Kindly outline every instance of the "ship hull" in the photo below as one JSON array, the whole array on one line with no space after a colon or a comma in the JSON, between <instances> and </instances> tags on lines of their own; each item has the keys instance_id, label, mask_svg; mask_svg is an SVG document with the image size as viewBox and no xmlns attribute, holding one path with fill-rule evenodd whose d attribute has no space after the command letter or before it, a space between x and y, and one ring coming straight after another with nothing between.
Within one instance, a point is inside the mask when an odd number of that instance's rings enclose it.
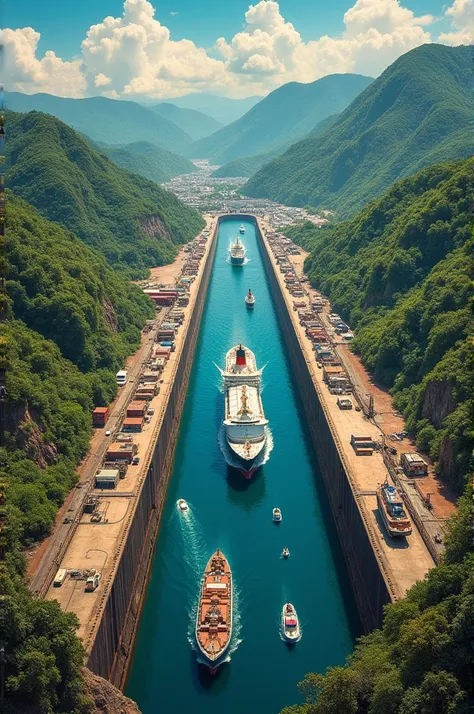
<instances>
[{"instance_id":1,"label":"ship hull","mask_svg":"<svg viewBox=\"0 0 474 714\"><path fill-rule=\"evenodd\" d=\"M199 661L209 668L211 674L215 674L217 670L227 658L232 637L233 623L233 594L232 573L228 561L220 551L216 551L207 564L201 583L195 630L195 637L199 653ZM214 635L211 641L208 635L213 624L209 619L211 598L216 598L218 612L224 613L224 621L227 625L219 638ZM220 588L225 586L216 585L216 574L219 581L227 583L225 592L209 592L209 588ZM212 569L212 563L217 554L221 559L222 568Z\"/></svg>"},{"instance_id":2,"label":"ship hull","mask_svg":"<svg viewBox=\"0 0 474 714\"><path fill-rule=\"evenodd\" d=\"M240 267L244 265L245 257L234 257L230 256L230 263L231 265Z\"/></svg>"},{"instance_id":3,"label":"ship hull","mask_svg":"<svg viewBox=\"0 0 474 714\"><path fill-rule=\"evenodd\" d=\"M236 469L243 475L245 479L251 479L252 475L259 469L261 465L260 461L261 455L265 448L266 438L264 438L258 451L251 459L245 459L239 451L238 447L242 445L234 444L227 439L227 446L232 457L232 462L227 462Z\"/></svg>"},{"instance_id":4,"label":"ship hull","mask_svg":"<svg viewBox=\"0 0 474 714\"><path fill-rule=\"evenodd\" d=\"M246 301L245 300L247 309L253 309L255 304L255 302L250 302Z\"/></svg>"}]
</instances>

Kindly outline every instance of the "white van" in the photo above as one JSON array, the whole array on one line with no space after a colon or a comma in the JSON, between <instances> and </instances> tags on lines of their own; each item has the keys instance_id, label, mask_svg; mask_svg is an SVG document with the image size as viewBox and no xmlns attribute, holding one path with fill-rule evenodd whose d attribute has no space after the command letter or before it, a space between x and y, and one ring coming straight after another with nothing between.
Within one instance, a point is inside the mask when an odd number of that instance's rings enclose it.
<instances>
[{"instance_id":1,"label":"white van","mask_svg":"<svg viewBox=\"0 0 474 714\"><path fill-rule=\"evenodd\" d=\"M120 370L116 375L116 382L118 386L123 386L126 384L128 377L128 372L125 370Z\"/></svg>"},{"instance_id":2,"label":"white van","mask_svg":"<svg viewBox=\"0 0 474 714\"><path fill-rule=\"evenodd\" d=\"M58 570L54 579L53 586L56 587L60 587L64 582L67 576L67 569L62 568Z\"/></svg>"}]
</instances>

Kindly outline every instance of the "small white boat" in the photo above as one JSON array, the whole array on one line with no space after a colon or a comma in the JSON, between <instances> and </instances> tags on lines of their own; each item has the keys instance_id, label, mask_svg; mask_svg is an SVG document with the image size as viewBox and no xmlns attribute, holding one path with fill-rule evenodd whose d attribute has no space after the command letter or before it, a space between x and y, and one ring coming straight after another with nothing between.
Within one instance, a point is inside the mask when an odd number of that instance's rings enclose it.
<instances>
[{"instance_id":1,"label":"small white boat","mask_svg":"<svg viewBox=\"0 0 474 714\"><path fill-rule=\"evenodd\" d=\"M184 499L180 499L177 501L178 509L184 512L189 510L189 507L187 503Z\"/></svg>"},{"instance_id":2,"label":"small white boat","mask_svg":"<svg viewBox=\"0 0 474 714\"><path fill-rule=\"evenodd\" d=\"M239 232L242 234L246 233L245 232L245 228L243 224L241 224L240 227Z\"/></svg>"},{"instance_id":3,"label":"small white boat","mask_svg":"<svg viewBox=\"0 0 474 714\"><path fill-rule=\"evenodd\" d=\"M273 511L273 521L276 522L281 522L282 520L282 514L280 509L278 508L274 508Z\"/></svg>"},{"instance_id":4,"label":"small white boat","mask_svg":"<svg viewBox=\"0 0 474 714\"><path fill-rule=\"evenodd\" d=\"M245 298L245 301L247 308L252 309L254 308L255 302L255 297L252 293L250 289L249 290Z\"/></svg>"},{"instance_id":5,"label":"small white boat","mask_svg":"<svg viewBox=\"0 0 474 714\"><path fill-rule=\"evenodd\" d=\"M282 557L286 559L289 557L290 553L289 549L285 547L282 552Z\"/></svg>"},{"instance_id":6,"label":"small white boat","mask_svg":"<svg viewBox=\"0 0 474 714\"><path fill-rule=\"evenodd\" d=\"M296 642L301 638L301 633L299 621L295 608L291 603L285 603L282 610L282 634L285 640L292 643Z\"/></svg>"}]
</instances>

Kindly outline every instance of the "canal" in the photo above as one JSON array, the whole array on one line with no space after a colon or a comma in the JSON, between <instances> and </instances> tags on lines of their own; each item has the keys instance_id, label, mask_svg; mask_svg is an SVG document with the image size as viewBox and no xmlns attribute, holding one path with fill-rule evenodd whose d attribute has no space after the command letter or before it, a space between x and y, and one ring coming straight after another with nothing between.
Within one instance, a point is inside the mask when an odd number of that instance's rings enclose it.
<instances>
[{"instance_id":1,"label":"canal","mask_svg":"<svg viewBox=\"0 0 474 714\"><path fill-rule=\"evenodd\" d=\"M143 714L194 712L204 714L215 706L227 714L258 710L263 714L277 714L285 706L299 701L296 685L308 671L323 671L329 665L341 664L352 648L358 625L343 559L312 450L287 359L253 225L244 223L248 263L242 268L231 267L226 259L230 239L237 235L240 221L222 222L176 451L175 462L125 694L135 699ZM272 448L267 461L249 482L225 464L218 440L223 414L223 397L220 374L213 363L222 367L227 350L240 341L255 352L258 367L264 365L262 401L270 423ZM231 563L236 591L231 657L212 678L204 666L197 664L193 639L194 619L200 580L205 564L216 547L221 547ZM289 599L296 607L302 624L303 638L292 650L280 639L279 623L282 606ZM249 286L257 297L254 312L246 309L244 298ZM177 498L187 499L192 512L185 516L176 509ZM282 509L283 521L278 525L272 523L272 510L276 505ZM281 551L287 545L291 558L282 560Z\"/></svg>"}]
</instances>

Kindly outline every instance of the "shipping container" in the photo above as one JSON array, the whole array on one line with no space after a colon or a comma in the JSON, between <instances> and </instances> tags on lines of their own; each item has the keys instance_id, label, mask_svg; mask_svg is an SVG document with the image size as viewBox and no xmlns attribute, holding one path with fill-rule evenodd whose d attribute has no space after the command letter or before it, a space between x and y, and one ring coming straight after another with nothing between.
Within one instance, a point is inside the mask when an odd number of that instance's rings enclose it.
<instances>
[{"instance_id":1,"label":"shipping container","mask_svg":"<svg viewBox=\"0 0 474 714\"><path fill-rule=\"evenodd\" d=\"M103 427L106 423L109 416L109 407L96 407L92 413L92 420L93 426L98 427Z\"/></svg>"}]
</instances>

